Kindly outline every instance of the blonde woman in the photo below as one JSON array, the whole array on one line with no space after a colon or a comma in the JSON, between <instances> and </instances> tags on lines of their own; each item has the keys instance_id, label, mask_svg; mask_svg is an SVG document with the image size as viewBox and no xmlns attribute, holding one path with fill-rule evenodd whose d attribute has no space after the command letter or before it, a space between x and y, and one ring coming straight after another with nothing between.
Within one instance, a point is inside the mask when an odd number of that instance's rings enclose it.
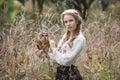
<instances>
[{"instance_id":1,"label":"blonde woman","mask_svg":"<svg viewBox=\"0 0 120 80\"><path fill-rule=\"evenodd\" d=\"M67 9L69 10L65 10L61 15L61 21L63 25L64 27L65 25L66 32L63 36L61 40L59 42L57 48L55 42L56 41L50 40L50 47L52 50L52 54L49 54L50 59L53 63L54 62L58 64L56 75L56 78L54 79L59 80L83 80L78 69L79 68L77 68L81 53L84 51L86 41L84 36L80 29L80 27L82 23L83 22L81 17L79 13L79 12L75 11L77 10L71 9ZM43 53L41 49L40 51L37 52L37 54L39 57L43 57L45 56L44 51ZM39 54L44 54L44 56L40 56Z\"/></svg>"}]
</instances>

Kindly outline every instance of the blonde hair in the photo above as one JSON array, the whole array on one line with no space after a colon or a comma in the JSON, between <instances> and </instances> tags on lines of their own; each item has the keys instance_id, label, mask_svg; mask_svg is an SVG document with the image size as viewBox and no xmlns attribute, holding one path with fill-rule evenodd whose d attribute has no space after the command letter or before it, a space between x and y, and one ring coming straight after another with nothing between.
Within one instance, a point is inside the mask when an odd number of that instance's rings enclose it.
<instances>
[{"instance_id":1,"label":"blonde hair","mask_svg":"<svg viewBox=\"0 0 120 80\"><path fill-rule=\"evenodd\" d=\"M61 22L63 26L65 26L64 23L64 15L71 15L76 19L74 20L78 21L77 27L76 27L75 31L76 33L75 32L76 36L75 36L70 40L69 44L72 48L73 41L78 34L79 34L80 30L80 26L83 22L82 17L81 17L79 12L77 10L73 9L68 9L64 11L61 15ZM70 35L70 32L68 30L66 33L66 36L63 41L62 44L69 39Z\"/></svg>"}]
</instances>

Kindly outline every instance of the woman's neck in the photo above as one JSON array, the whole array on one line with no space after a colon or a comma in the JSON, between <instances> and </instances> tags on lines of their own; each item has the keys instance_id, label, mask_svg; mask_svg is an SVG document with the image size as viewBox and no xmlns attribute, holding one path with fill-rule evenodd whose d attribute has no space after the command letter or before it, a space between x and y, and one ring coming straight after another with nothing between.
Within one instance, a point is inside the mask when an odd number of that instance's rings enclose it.
<instances>
[{"instance_id":1,"label":"woman's neck","mask_svg":"<svg viewBox=\"0 0 120 80\"><path fill-rule=\"evenodd\" d=\"M70 41L74 41L72 40L74 39L76 35L75 34L71 34L68 40Z\"/></svg>"},{"instance_id":2,"label":"woman's neck","mask_svg":"<svg viewBox=\"0 0 120 80\"><path fill-rule=\"evenodd\" d=\"M75 32L70 32L70 38L74 38L72 37L76 36L77 33L74 31Z\"/></svg>"}]
</instances>

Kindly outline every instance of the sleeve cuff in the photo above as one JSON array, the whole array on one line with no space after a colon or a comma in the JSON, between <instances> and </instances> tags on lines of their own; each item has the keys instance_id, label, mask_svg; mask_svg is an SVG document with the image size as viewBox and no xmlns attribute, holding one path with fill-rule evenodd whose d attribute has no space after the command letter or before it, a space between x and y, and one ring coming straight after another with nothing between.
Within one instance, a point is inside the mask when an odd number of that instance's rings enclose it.
<instances>
[{"instance_id":1,"label":"sleeve cuff","mask_svg":"<svg viewBox=\"0 0 120 80\"><path fill-rule=\"evenodd\" d=\"M53 55L57 53L56 52L57 48L55 48L51 51L53 51Z\"/></svg>"}]
</instances>

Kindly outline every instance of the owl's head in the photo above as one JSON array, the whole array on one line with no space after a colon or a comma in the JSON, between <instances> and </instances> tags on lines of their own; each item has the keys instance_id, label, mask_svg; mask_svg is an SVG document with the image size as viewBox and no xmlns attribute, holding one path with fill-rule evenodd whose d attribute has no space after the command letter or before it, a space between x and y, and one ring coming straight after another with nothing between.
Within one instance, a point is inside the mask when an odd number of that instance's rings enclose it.
<instances>
[{"instance_id":1,"label":"owl's head","mask_svg":"<svg viewBox=\"0 0 120 80\"><path fill-rule=\"evenodd\" d=\"M44 31L43 31L39 33L38 34L37 40L42 41L40 42L44 43L48 42L49 38L48 32Z\"/></svg>"}]
</instances>

